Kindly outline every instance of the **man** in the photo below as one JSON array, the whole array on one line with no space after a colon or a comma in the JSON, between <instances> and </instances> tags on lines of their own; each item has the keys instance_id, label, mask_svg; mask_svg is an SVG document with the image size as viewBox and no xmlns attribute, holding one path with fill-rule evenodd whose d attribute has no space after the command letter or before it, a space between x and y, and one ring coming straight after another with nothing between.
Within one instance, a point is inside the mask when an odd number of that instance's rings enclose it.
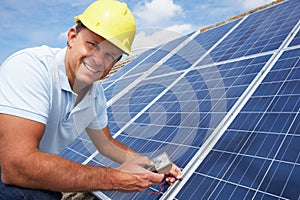
<instances>
[{"instance_id":1,"label":"man","mask_svg":"<svg viewBox=\"0 0 300 200\"><path fill-rule=\"evenodd\" d=\"M121 57L123 53L129 54L135 33L135 21L132 14L125 3L112 0L102 0L93 2L81 15L75 17L76 27L71 28L68 32L68 46L63 49L52 48L44 46L22 50L9 57L0 68L0 162L1 168L0 199L61 199L61 192L76 191L109 190L116 190L126 192L141 191L150 186L161 182L164 176L144 169L141 165L152 165L151 161L147 158L140 155L121 143L112 138L107 124L106 103L102 87L98 81L107 75L112 67ZM87 132L97 148L104 155L122 164L117 168L108 168L82 165L63 158L57 155L82 132ZM167 180L170 183L174 182L181 172L177 166L173 165Z\"/></svg>"}]
</instances>

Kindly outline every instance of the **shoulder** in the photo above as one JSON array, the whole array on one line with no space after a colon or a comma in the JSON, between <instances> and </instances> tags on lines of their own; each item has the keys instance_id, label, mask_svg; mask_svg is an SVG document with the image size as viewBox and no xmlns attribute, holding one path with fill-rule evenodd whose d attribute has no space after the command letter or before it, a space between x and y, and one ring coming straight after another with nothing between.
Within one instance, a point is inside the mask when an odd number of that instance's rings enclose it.
<instances>
[{"instance_id":1,"label":"shoulder","mask_svg":"<svg viewBox=\"0 0 300 200\"><path fill-rule=\"evenodd\" d=\"M28 48L18 51L10 56L8 59L10 59L17 56L28 55L30 55L34 57L40 58L46 56L55 56L56 54L60 49L61 48L52 48L48 46L44 45L40 46L34 47L31 48Z\"/></svg>"},{"instance_id":2,"label":"shoulder","mask_svg":"<svg viewBox=\"0 0 300 200\"><path fill-rule=\"evenodd\" d=\"M51 66L55 65L56 55L59 51L61 49L57 48L51 48L47 46L38 46L40 47L36 47L24 49L17 52L13 54L8 58L4 62L1 66L0 69L0 75L2 70L2 72L4 72L9 73L9 72L13 73L17 71L20 75L23 71L26 75L34 76L34 74L38 75L47 74L51 71Z\"/></svg>"},{"instance_id":3,"label":"shoulder","mask_svg":"<svg viewBox=\"0 0 300 200\"><path fill-rule=\"evenodd\" d=\"M32 65L33 62L34 64L41 63L47 63L51 58L55 58L55 56L58 52L61 49L59 48L52 48L44 45L42 46L41 46L29 48L24 49L16 52L6 59L2 65L2 66L12 64L17 64L22 65L20 64L27 65Z\"/></svg>"}]
</instances>

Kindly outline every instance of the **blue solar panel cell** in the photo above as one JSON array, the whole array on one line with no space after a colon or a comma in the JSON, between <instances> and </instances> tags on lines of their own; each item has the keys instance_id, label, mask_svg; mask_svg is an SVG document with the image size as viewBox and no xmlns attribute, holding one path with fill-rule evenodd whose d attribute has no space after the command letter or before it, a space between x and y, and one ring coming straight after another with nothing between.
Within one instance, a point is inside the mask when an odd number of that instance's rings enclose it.
<instances>
[{"instance_id":1,"label":"blue solar panel cell","mask_svg":"<svg viewBox=\"0 0 300 200\"><path fill-rule=\"evenodd\" d=\"M238 131L233 130L229 130L227 134L216 144L215 149L219 151L230 152L238 154L243 154L251 156L270 158L274 157L278 149L281 144L283 137L282 135L274 134L268 134L260 132L254 132L238 130ZM272 142L270 145L270 140Z\"/></svg>"},{"instance_id":2,"label":"blue solar panel cell","mask_svg":"<svg viewBox=\"0 0 300 200\"><path fill-rule=\"evenodd\" d=\"M238 20L232 22L205 32L198 34L195 38L190 41L177 52L155 71L149 76L155 76L167 73L170 73L174 71L178 71L183 70L189 68L193 64L206 53L206 51L210 48L228 31L235 25L240 21ZM164 47L172 51L174 48ZM207 61L206 64L213 62L211 61Z\"/></svg>"},{"instance_id":3,"label":"blue solar panel cell","mask_svg":"<svg viewBox=\"0 0 300 200\"><path fill-rule=\"evenodd\" d=\"M197 56L195 55L187 55L184 57L185 55L180 55L180 52L177 52L179 53L175 54L156 70L152 73L151 74L149 77L158 76L165 74L172 73L187 69L188 68L192 65L192 58L194 58ZM202 52L198 51L195 51L195 52L200 54Z\"/></svg>"},{"instance_id":4,"label":"blue solar panel cell","mask_svg":"<svg viewBox=\"0 0 300 200\"><path fill-rule=\"evenodd\" d=\"M277 82L275 82L271 84L269 83L262 83L258 89L257 87L257 91L256 89L254 96L265 96L272 95L276 94L276 93L279 89L281 86L281 84Z\"/></svg>"},{"instance_id":5,"label":"blue solar panel cell","mask_svg":"<svg viewBox=\"0 0 300 200\"><path fill-rule=\"evenodd\" d=\"M294 123L292 124L290 129L289 132L291 134L300 135L300 130L299 132L300 128L300 117L299 112L300 114L300 108L297 115L297 117L295 119Z\"/></svg>"},{"instance_id":6,"label":"blue solar panel cell","mask_svg":"<svg viewBox=\"0 0 300 200\"><path fill-rule=\"evenodd\" d=\"M190 178L187 184L187 187L184 188L180 191L182 191L182 195L177 195L179 196L175 199L208 199L209 195L214 189L217 183L218 182L213 179L197 174L196 174ZM204 186L200 188L199 187L196 191L194 187L194 186L200 184Z\"/></svg>"},{"instance_id":7,"label":"blue solar panel cell","mask_svg":"<svg viewBox=\"0 0 300 200\"><path fill-rule=\"evenodd\" d=\"M264 191L274 195L289 199L298 199L299 195L297 191L300 186L299 179L297 181L294 177L290 177L293 172L295 175L299 175L300 166L291 165L287 163L274 161L271 166L271 167L266 174L264 178L266 178L265 179L260 187L260 191ZM289 181L290 185L289 183L290 188L286 188L286 185Z\"/></svg>"},{"instance_id":8,"label":"blue solar panel cell","mask_svg":"<svg viewBox=\"0 0 300 200\"><path fill-rule=\"evenodd\" d=\"M290 44L289 46L295 46L300 45L300 31L298 31L298 32L293 40Z\"/></svg>"},{"instance_id":9,"label":"blue solar panel cell","mask_svg":"<svg viewBox=\"0 0 300 200\"><path fill-rule=\"evenodd\" d=\"M267 161L263 160L263 159L237 155L232 162L231 165L225 173L224 179L232 183L239 184L237 185L249 188L258 188L260 182L263 176L266 172L268 168L269 161Z\"/></svg>"},{"instance_id":10,"label":"blue solar panel cell","mask_svg":"<svg viewBox=\"0 0 300 200\"><path fill-rule=\"evenodd\" d=\"M291 73L289 75L289 79L296 80L300 80L300 66L299 66L296 68L292 69ZM298 63L299 65L300 63L300 62Z\"/></svg>"},{"instance_id":11,"label":"blue solar panel cell","mask_svg":"<svg viewBox=\"0 0 300 200\"><path fill-rule=\"evenodd\" d=\"M297 136L289 135L287 135L282 144L282 147L278 153L278 154L276 157L277 160L283 161L296 163L300 163L300 159L299 155L300 149L300 140L299 133Z\"/></svg>"},{"instance_id":12,"label":"blue solar panel cell","mask_svg":"<svg viewBox=\"0 0 300 200\"><path fill-rule=\"evenodd\" d=\"M295 116L293 114L287 113L278 113L274 112L276 113L266 113L260 120L260 121L255 129L257 131L267 132L280 133L286 133L288 130L291 123L292 123Z\"/></svg>"},{"instance_id":13,"label":"blue solar panel cell","mask_svg":"<svg viewBox=\"0 0 300 200\"><path fill-rule=\"evenodd\" d=\"M258 122L259 124L260 117L261 117L259 113L251 112L252 113L244 112L242 114L241 112L231 125L230 128L238 127L240 129L238 130L243 130L247 131L248 130L253 130L256 126Z\"/></svg>"},{"instance_id":14,"label":"blue solar panel cell","mask_svg":"<svg viewBox=\"0 0 300 200\"><path fill-rule=\"evenodd\" d=\"M245 105L244 110L246 112L257 112L266 110L269 106L272 101L272 98L266 97L253 97L251 101L250 101Z\"/></svg>"},{"instance_id":15,"label":"blue solar panel cell","mask_svg":"<svg viewBox=\"0 0 300 200\"><path fill-rule=\"evenodd\" d=\"M294 95L296 96L280 96L276 97L270 105L268 109L268 111L273 112L287 112L285 113L293 112L297 112L297 108L298 109L300 108L296 106L300 104L300 96L298 95Z\"/></svg>"},{"instance_id":16,"label":"blue solar panel cell","mask_svg":"<svg viewBox=\"0 0 300 200\"><path fill-rule=\"evenodd\" d=\"M289 169L292 171L288 174L288 178L282 192L282 196L284 196L290 199L299 199L299 193L294 192L298 190L300 186L299 181L300 173L300 169L299 165L295 165Z\"/></svg>"},{"instance_id":17,"label":"blue solar panel cell","mask_svg":"<svg viewBox=\"0 0 300 200\"><path fill-rule=\"evenodd\" d=\"M123 78L120 80L116 82L112 82L107 85L104 85L104 92L107 100L111 100L113 96L114 96L126 88L127 86L138 78L138 76L132 76L134 77Z\"/></svg>"},{"instance_id":18,"label":"blue solar panel cell","mask_svg":"<svg viewBox=\"0 0 300 200\"><path fill-rule=\"evenodd\" d=\"M208 30L199 34L194 40L202 46L204 50L208 50L219 40L242 19L238 19L236 20L231 22L214 28L210 30Z\"/></svg>"}]
</instances>

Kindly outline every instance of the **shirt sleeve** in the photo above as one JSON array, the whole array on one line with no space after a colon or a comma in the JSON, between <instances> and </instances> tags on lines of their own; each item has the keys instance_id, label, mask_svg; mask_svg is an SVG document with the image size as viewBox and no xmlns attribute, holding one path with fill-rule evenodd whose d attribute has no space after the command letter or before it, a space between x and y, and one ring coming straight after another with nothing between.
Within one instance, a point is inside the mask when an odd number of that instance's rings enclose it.
<instances>
[{"instance_id":1,"label":"shirt sleeve","mask_svg":"<svg viewBox=\"0 0 300 200\"><path fill-rule=\"evenodd\" d=\"M27 53L23 51L12 56L6 60L3 64L0 69L0 113L4 113L21 117L40 122L46 124L50 103L50 97L49 92L51 92L50 86L50 82L47 70L43 62L31 54Z\"/></svg>"}]
</instances>

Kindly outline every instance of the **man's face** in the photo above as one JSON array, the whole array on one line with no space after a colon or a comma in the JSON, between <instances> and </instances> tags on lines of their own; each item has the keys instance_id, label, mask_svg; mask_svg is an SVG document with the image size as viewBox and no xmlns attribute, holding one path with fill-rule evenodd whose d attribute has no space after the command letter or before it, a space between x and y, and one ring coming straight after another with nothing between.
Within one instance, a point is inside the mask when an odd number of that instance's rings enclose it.
<instances>
[{"instance_id":1,"label":"man's face","mask_svg":"<svg viewBox=\"0 0 300 200\"><path fill-rule=\"evenodd\" d=\"M89 85L98 80L105 77L109 72L113 66L118 60L118 58L122 55L122 51L117 47L111 43L100 36L92 32L85 28L76 33L75 29L71 29L68 34L69 44L68 50L69 52L67 60L67 73L69 80L70 84L74 84L81 83L79 84Z\"/></svg>"}]
</instances>

